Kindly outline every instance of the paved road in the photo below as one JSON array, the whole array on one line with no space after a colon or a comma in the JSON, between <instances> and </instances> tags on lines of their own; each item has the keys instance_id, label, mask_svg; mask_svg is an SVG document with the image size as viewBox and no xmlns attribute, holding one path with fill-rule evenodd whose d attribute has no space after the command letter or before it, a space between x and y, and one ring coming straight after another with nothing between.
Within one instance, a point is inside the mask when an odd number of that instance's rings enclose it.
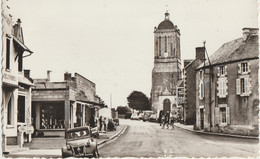
<instances>
[{"instance_id":1,"label":"paved road","mask_svg":"<svg viewBox=\"0 0 260 159\"><path fill-rule=\"evenodd\" d=\"M190 132L176 128L174 129L163 129L156 123L152 123L140 121L124 120L120 120L120 123L128 125L128 128L124 134L120 136L114 141L112 141L102 146L99 150L101 157L254 157L258 156L258 152L259 148L258 140L246 139L234 138L218 136L200 135Z\"/></svg>"}]
</instances>

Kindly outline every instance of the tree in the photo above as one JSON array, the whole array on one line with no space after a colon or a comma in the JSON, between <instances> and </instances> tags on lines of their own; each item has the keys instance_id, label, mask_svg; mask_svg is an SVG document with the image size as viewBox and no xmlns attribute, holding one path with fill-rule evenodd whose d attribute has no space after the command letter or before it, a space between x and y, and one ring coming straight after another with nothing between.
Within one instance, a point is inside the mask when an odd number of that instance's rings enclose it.
<instances>
[{"instance_id":1,"label":"tree","mask_svg":"<svg viewBox=\"0 0 260 159\"><path fill-rule=\"evenodd\" d=\"M118 106L117 109L118 114L126 114L127 112L131 112L131 110L126 106Z\"/></svg>"},{"instance_id":2,"label":"tree","mask_svg":"<svg viewBox=\"0 0 260 159\"><path fill-rule=\"evenodd\" d=\"M127 98L128 103L129 107L137 110L149 110L151 109L149 101L149 98L143 93L139 91L133 91Z\"/></svg>"}]
</instances>

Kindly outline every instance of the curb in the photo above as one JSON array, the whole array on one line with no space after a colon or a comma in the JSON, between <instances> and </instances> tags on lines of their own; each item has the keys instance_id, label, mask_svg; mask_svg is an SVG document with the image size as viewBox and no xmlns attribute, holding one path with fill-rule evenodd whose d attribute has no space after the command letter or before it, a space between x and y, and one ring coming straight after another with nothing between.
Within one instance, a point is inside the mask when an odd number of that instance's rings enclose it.
<instances>
[{"instance_id":1,"label":"curb","mask_svg":"<svg viewBox=\"0 0 260 159\"><path fill-rule=\"evenodd\" d=\"M110 139L106 139L97 143L98 146L100 146L109 141L115 138L123 133L125 133L123 132L127 129L127 125L123 125L125 126L119 131L115 134L112 136L108 138Z\"/></svg>"},{"instance_id":2,"label":"curb","mask_svg":"<svg viewBox=\"0 0 260 159\"><path fill-rule=\"evenodd\" d=\"M191 132L197 133L199 134L214 135L218 136L231 137L237 138L250 139L254 139L259 140L259 139L258 137L248 136L237 135L227 134L216 133L210 132L204 132L198 131L187 129L177 125L173 125L176 126L178 128Z\"/></svg>"}]
</instances>

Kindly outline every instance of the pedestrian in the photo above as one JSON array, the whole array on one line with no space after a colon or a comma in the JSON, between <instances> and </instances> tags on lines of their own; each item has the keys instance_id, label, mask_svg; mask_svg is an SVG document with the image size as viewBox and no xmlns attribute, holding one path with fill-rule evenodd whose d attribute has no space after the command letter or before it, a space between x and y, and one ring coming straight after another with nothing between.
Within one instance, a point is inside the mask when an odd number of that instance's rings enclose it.
<instances>
[{"instance_id":1,"label":"pedestrian","mask_svg":"<svg viewBox=\"0 0 260 159\"><path fill-rule=\"evenodd\" d=\"M104 131L108 130L107 129L107 121L105 116L103 121Z\"/></svg>"},{"instance_id":2,"label":"pedestrian","mask_svg":"<svg viewBox=\"0 0 260 159\"><path fill-rule=\"evenodd\" d=\"M163 129L166 124L167 126L167 130L169 127L170 114L168 110L167 113L166 112L163 126Z\"/></svg>"},{"instance_id":3,"label":"pedestrian","mask_svg":"<svg viewBox=\"0 0 260 159\"><path fill-rule=\"evenodd\" d=\"M103 123L102 116L100 116L99 121L99 130L102 131L102 127Z\"/></svg>"},{"instance_id":4,"label":"pedestrian","mask_svg":"<svg viewBox=\"0 0 260 159\"><path fill-rule=\"evenodd\" d=\"M159 115L158 121L160 124L161 127L162 123L163 110L160 110Z\"/></svg>"},{"instance_id":5,"label":"pedestrian","mask_svg":"<svg viewBox=\"0 0 260 159\"><path fill-rule=\"evenodd\" d=\"M171 115L171 119L170 117L171 121L172 129L174 129L174 120L175 120L173 115Z\"/></svg>"},{"instance_id":6,"label":"pedestrian","mask_svg":"<svg viewBox=\"0 0 260 159\"><path fill-rule=\"evenodd\" d=\"M161 128L164 128L165 120L165 116L166 115L162 114L160 126L161 126L162 123L163 127Z\"/></svg>"}]
</instances>

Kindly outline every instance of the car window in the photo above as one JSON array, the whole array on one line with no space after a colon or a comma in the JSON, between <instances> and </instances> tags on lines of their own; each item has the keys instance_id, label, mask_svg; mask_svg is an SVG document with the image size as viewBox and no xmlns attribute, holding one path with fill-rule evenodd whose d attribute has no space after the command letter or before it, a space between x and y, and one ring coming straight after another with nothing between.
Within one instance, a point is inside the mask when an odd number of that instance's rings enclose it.
<instances>
[{"instance_id":1,"label":"car window","mask_svg":"<svg viewBox=\"0 0 260 159\"><path fill-rule=\"evenodd\" d=\"M87 129L85 130L84 130L72 132L67 133L67 137L66 135L67 139L73 139L82 138L90 135L90 133L88 129Z\"/></svg>"}]
</instances>

